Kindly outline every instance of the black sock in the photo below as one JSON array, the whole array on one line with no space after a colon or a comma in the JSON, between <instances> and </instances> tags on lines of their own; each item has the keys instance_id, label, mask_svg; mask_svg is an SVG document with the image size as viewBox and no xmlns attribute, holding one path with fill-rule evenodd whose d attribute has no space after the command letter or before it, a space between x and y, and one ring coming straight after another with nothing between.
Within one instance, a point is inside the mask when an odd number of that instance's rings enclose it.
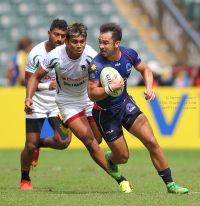
<instances>
[{"instance_id":1,"label":"black sock","mask_svg":"<svg viewBox=\"0 0 200 206\"><path fill-rule=\"evenodd\" d=\"M42 147L46 147L45 146L44 142L45 138L40 138L39 143L37 149L38 149Z\"/></svg>"},{"instance_id":2,"label":"black sock","mask_svg":"<svg viewBox=\"0 0 200 206\"><path fill-rule=\"evenodd\" d=\"M173 182L171 174L171 172L170 168L168 168L161 171L158 171L158 173L165 183L166 184L170 182Z\"/></svg>"},{"instance_id":3,"label":"black sock","mask_svg":"<svg viewBox=\"0 0 200 206\"><path fill-rule=\"evenodd\" d=\"M125 180L126 182L126 178L122 176L121 176L119 180L116 180L118 183L119 184L123 181Z\"/></svg>"},{"instance_id":4,"label":"black sock","mask_svg":"<svg viewBox=\"0 0 200 206\"><path fill-rule=\"evenodd\" d=\"M115 165L110 159L108 154L107 162L108 161L111 165Z\"/></svg>"},{"instance_id":5,"label":"black sock","mask_svg":"<svg viewBox=\"0 0 200 206\"><path fill-rule=\"evenodd\" d=\"M24 180L30 181L30 179L29 174L30 170L25 170L21 169L21 183L23 179Z\"/></svg>"}]
</instances>

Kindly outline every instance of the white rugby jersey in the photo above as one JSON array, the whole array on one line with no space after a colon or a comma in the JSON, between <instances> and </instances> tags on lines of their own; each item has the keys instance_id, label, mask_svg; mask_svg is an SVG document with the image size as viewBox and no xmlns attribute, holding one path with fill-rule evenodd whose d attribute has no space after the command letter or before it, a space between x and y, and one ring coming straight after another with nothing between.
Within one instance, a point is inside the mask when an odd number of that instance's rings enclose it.
<instances>
[{"instance_id":1,"label":"white rugby jersey","mask_svg":"<svg viewBox=\"0 0 200 206\"><path fill-rule=\"evenodd\" d=\"M47 41L45 41L41 43L40 43L33 48L30 53L29 53L25 71L33 73L36 71L40 64L43 56L45 57L47 54L45 47L45 43ZM33 97L33 100L36 101L46 101L44 102L52 101L50 102L55 101L55 98L56 90L46 90L42 91L36 91ZM41 80L42 83L45 83L54 81L56 79L55 70L53 69L43 78Z\"/></svg>"},{"instance_id":2,"label":"white rugby jersey","mask_svg":"<svg viewBox=\"0 0 200 206\"><path fill-rule=\"evenodd\" d=\"M57 95L56 100L60 100L64 97L79 97L84 95L87 94L88 74L88 68L92 60L97 54L97 53L93 48L88 45L86 45L84 50L80 58L76 60L73 60L68 57L66 50L66 46L65 44L61 46L60 46L48 53L46 57L42 59L41 64L42 68L46 71L50 71L54 68L56 72L56 78L57 86L56 84Z\"/></svg>"}]
</instances>

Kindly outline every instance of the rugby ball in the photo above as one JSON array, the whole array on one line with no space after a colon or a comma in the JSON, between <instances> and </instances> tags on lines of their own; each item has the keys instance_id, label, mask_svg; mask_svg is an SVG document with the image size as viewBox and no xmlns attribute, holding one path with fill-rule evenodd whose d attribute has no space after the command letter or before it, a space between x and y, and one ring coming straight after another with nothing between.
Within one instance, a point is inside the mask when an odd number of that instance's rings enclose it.
<instances>
[{"instance_id":1,"label":"rugby ball","mask_svg":"<svg viewBox=\"0 0 200 206\"><path fill-rule=\"evenodd\" d=\"M121 76L117 70L111 67L107 67L103 68L103 69L100 74L100 80L102 87L108 86L107 85L111 82L114 75L117 74L117 77L115 78L120 79ZM121 95L124 89L124 88L125 87L121 88L118 90L114 91L109 95L113 97L117 97Z\"/></svg>"}]
</instances>

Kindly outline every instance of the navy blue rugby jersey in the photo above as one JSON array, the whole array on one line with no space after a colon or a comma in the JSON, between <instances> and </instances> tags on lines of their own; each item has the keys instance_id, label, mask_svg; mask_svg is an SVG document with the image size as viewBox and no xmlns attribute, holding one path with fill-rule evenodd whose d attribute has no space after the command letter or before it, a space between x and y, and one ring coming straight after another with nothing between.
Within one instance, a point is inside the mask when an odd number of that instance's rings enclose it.
<instances>
[{"instance_id":1,"label":"navy blue rugby jersey","mask_svg":"<svg viewBox=\"0 0 200 206\"><path fill-rule=\"evenodd\" d=\"M101 53L101 52L93 59L88 70L89 74L89 76L88 81L92 82L93 81L100 81L100 74L103 68L106 67L111 67L116 69L120 74L121 75L125 82L124 90L122 94L118 97L115 97L109 96L102 100L96 102L96 104L99 108L108 110L111 109L116 108L123 104L125 97L126 99L127 93L127 80L131 72L132 66L136 66L140 64L141 60L139 56L136 51L130 48L128 48L120 46L121 56L121 58L117 61L110 61L103 57Z\"/></svg>"}]
</instances>

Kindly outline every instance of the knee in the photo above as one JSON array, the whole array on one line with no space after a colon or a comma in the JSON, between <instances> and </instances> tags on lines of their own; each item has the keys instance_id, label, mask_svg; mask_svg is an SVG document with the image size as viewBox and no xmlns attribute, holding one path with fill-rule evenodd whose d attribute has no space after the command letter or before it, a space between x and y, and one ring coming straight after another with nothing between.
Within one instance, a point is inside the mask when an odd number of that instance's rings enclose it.
<instances>
[{"instance_id":1,"label":"knee","mask_svg":"<svg viewBox=\"0 0 200 206\"><path fill-rule=\"evenodd\" d=\"M69 145L70 144L70 140L69 142L67 138L66 140L61 140L61 141L57 143L58 148L56 149L62 150L66 149Z\"/></svg>"},{"instance_id":2,"label":"knee","mask_svg":"<svg viewBox=\"0 0 200 206\"><path fill-rule=\"evenodd\" d=\"M36 148L37 150L38 142L36 142L26 141L25 148L28 152L29 153L33 153Z\"/></svg>"},{"instance_id":3,"label":"knee","mask_svg":"<svg viewBox=\"0 0 200 206\"><path fill-rule=\"evenodd\" d=\"M92 151L93 149L93 144L95 140L96 144L98 144L95 138L90 138L92 137L88 138L90 137L86 138L84 138L82 142L83 142L83 143L86 147L88 150L88 151Z\"/></svg>"},{"instance_id":4,"label":"knee","mask_svg":"<svg viewBox=\"0 0 200 206\"><path fill-rule=\"evenodd\" d=\"M62 140L60 136L56 138L54 136L54 140L57 148L56 149L62 150L67 148L69 145L71 141L71 136L68 136L66 139Z\"/></svg>"},{"instance_id":5,"label":"knee","mask_svg":"<svg viewBox=\"0 0 200 206\"><path fill-rule=\"evenodd\" d=\"M125 153L121 155L119 159L120 159L120 164L126 164L127 163L129 158L129 154L127 153Z\"/></svg>"},{"instance_id":6,"label":"knee","mask_svg":"<svg viewBox=\"0 0 200 206\"><path fill-rule=\"evenodd\" d=\"M158 148L159 146L157 141L155 137L153 135L149 140L147 144L148 146L147 147L149 151L152 151Z\"/></svg>"}]
</instances>

